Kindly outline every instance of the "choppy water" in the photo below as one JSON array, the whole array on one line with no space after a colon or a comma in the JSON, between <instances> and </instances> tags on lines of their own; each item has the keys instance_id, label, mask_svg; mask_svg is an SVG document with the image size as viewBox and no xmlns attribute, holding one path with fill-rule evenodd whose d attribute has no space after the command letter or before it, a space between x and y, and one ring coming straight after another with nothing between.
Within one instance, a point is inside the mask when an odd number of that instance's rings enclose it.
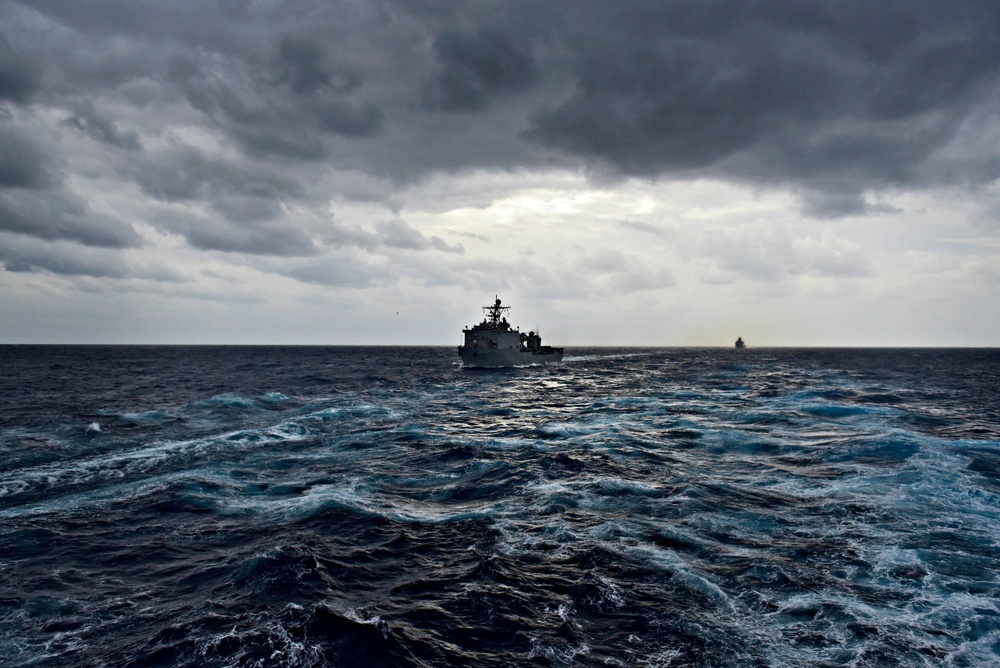
<instances>
[{"instance_id":1,"label":"choppy water","mask_svg":"<svg viewBox=\"0 0 1000 668\"><path fill-rule=\"evenodd\" d=\"M560 367L461 371L452 348L6 347L0 357L0 665L395 666L592 666L997 665L1000 651L1000 350L574 350Z\"/></svg>"}]
</instances>

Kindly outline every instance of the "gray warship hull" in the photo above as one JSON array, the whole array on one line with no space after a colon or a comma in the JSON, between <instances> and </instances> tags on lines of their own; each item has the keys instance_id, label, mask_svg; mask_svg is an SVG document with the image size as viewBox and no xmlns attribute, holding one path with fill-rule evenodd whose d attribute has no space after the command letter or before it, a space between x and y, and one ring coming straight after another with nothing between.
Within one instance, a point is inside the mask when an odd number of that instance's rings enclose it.
<instances>
[{"instance_id":1,"label":"gray warship hull","mask_svg":"<svg viewBox=\"0 0 1000 668\"><path fill-rule=\"evenodd\" d=\"M459 351L463 366L467 368L497 368L548 364L561 362L563 357L563 351L555 349L551 352L525 352L518 350L488 350L466 349L462 347Z\"/></svg>"},{"instance_id":2,"label":"gray warship hull","mask_svg":"<svg viewBox=\"0 0 1000 668\"><path fill-rule=\"evenodd\" d=\"M510 326L504 315L510 307L501 306L501 300L497 298L494 305L482 307L487 317L479 324L463 329L463 342L458 348L458 354L461 358L463 366L469 368L496 368L557 363L563 359L563 349L541 345L541 337L533 331L526 333Z\"/></svg>"}]
</instances>

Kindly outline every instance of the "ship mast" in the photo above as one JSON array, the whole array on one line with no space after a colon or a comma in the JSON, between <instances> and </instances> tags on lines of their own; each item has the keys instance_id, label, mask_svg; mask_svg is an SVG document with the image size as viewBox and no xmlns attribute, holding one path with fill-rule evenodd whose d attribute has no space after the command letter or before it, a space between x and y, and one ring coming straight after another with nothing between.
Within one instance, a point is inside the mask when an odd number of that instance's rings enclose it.
<instances>
[{"instance_id":1,"label":"ship mast","mask_svg":"<svg viewBox=\"0 0 1000 668\"><path fill-rule=\"evenodd\" d=\"M511 307L501 306L501 301L497 296L495 302L492 306L486 306L482 307L486 316L486 322L493 325L499 325L501 322L501 318L505 312L509 311Z\"/></svg>"}]
</instances>

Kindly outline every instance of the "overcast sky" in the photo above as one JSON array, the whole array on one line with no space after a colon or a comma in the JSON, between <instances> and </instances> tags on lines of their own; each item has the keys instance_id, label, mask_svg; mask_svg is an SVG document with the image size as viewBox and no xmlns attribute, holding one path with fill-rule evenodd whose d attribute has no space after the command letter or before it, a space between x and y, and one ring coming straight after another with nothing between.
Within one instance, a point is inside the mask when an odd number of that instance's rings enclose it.
<instances>
[{"instance_id":1,"label":"overcast sky","mask_svg":"<svg viewBox=\"0 0 1000 668\"><path fill-rule=\"evenodd\" d=\"M497 295L514 307L509 319L556 345L730 345L740 335L752 346L823 345L1000 345L1000 4L996 0L678 1L236 0L3 0L0 14L0 343L167 343L458 344L460 329L481 319L481 308Z\"/></svg>"}]
</instances>

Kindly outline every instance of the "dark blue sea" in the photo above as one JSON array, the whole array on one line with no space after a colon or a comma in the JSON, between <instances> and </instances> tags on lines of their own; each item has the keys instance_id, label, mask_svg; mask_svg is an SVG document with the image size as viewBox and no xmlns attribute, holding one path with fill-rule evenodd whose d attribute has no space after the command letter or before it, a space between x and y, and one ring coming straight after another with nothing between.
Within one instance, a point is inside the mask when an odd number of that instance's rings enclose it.
<instances>
[{"instance_id":1,"label":"dark blue sea","mask_svg":"<svg viewBox=\"0 0 1000 668\"><path fill-rule=\"evenodd\" d=\"M0 346L0 665L17 666L973 666L1000 665L1000 349L575 349L560 366L463 371L452 347L122 347Z\"/></svg>"}]
</instances>

